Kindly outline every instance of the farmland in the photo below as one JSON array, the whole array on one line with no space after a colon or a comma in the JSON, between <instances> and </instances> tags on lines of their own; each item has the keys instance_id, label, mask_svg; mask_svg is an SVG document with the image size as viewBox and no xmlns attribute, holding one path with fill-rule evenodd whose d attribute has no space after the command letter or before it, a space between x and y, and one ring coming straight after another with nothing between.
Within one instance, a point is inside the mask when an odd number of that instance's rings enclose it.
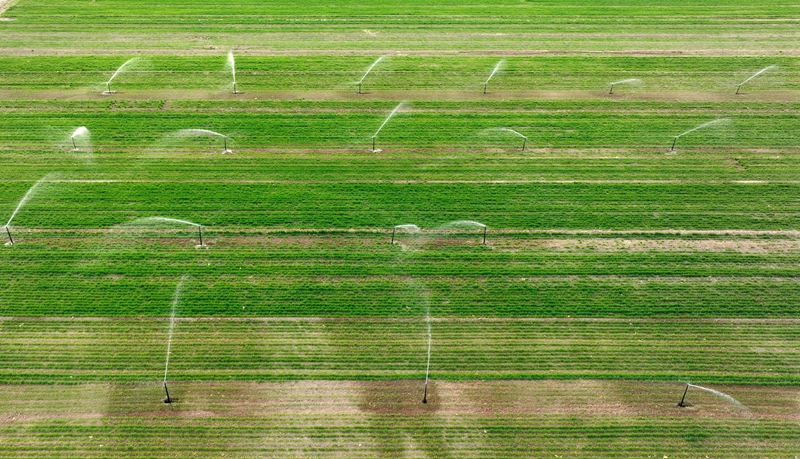
<instances>
[{"instance_id":1,"label":"farmland","mask_svg":"<svg viewBox=\"0 0 800 459\"><path fill-rule=\"evenodd\" d=\"M408 2L201 2L194 0L142 1L0 0L0 210L13 241L0 249L0 457L794 457L800 454L800 93L799 6L771 0L665 1L654 7L630 0L549 2L419 0ZM421 403L430 343L427 404ZM227 52L233 53L237 94ZM165 379L173 400L163 404Z\"/></svg>"}]
</instances>

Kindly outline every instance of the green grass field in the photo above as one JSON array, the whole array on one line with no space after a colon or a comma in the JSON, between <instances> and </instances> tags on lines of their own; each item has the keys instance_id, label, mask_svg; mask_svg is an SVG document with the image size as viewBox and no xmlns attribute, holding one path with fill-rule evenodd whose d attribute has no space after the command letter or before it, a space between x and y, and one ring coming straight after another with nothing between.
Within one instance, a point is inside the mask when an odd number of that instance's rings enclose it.
<instances>
[{"instance_id":1,"label":"green grass field","mask_svg":"<svg viewBox=\"0 0 800 459\"><path fill-rule=\"evenodd\" d=\"M790 458L800 455L800 95L799 6L771 0L661 1L551 1L273 2L0 0L0 215L15 243L0 248L0 457L343 457ZM172 309L175 313L167 379L173 403L161 403ZM462 219L486 224L486 245L480 227L452 228ZM687 382L727 394L732 400L692 386L678 408ZM188 129L207 129L227 137L182 135ZM430 332L428 404L422 404ZM394 231L400 224L416 224L421 232ZM235 55L236 95L227 53ZM138 59L107 83L117 69L132 57ZM750 75L772 67L736 90ZM84 125L90 135L70 136Z\"/></svg>"}]
</instances>

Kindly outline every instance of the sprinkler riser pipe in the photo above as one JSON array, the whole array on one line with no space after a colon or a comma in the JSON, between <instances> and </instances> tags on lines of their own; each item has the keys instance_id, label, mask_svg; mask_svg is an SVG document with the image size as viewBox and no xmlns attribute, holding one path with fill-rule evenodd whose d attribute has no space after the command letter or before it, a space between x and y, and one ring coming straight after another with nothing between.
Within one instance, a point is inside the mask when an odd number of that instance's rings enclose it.
<instances>
[{"instance_id":1,"label":"sprinkler riser pipe","mask_svg":"<svg viewBox=\"0 0 800 459\"><path fill-rule=\"evenodd\" d=\"M609 94L613 94L613 83L612 85L611 83L610 88Z\"/></svg>"},{"instance_id":2,"label":"sprinkler riser pipe","mask_svg":"<svg viewBox=\"0 0 800 459\"><path fill-rule=\"evenodd\" d=\"M739 94L739 92L741 88L742 85L740 84L737 88L736 94Z\"/></svg>"},{"instance_id":3,"label":"sprinkler riser pipe","mask_svg":"<svg viewBox=\"0 0 800 459\"><path fill-rule=\"evenodd\" d=\"M673 143L670 151L674 151L677 140L677 137L675 137L673 141Z\"/></svg>"},{"instance_id":4,"label":"sprinkler riser pipe","mask_svg":"<svg viewBox=\"0 0 800 459\"><path fill-rule=\"evenodd\" d=\"M200 246L203 246L202 231L202 227L200 226L198 226L199 237L200 241Z\"/></svg>"},{"instance_id":5,"label":"sprinkler riser pipe","mask_svg":"<svg viewBox=\"0 0 800 459\"><path fill-rule=\"evenodd\" d=\"M77 148L74 137L71 137L71 138L73 145L73 147L76 151L77 149Z\"/></svg>"},{"instance_id":6,"label":"sprinkler riser pipe","mask_svg":"<svg viewBox=\"0 0 800 459\"><path fill-rule=\"evenodd\" d=\"M525 151L525 149L527 138L523 138L523 143L521 151Z\"/></svg>"},{"instance_id":7,"label":"sprinkler riser pipe","mask_svg":"<svg viewBox=\"0 0 800 459\"><path fill-rule=\"evenodd\" d=\"M487 93L487 89L488 83L487 81L484 85L483 94L486 94Z\"/></svg>"},{"instance_id":8,"label":"sprinkler riser pipe","mask_svg":"<svg viewBox=\"0 0 800 459\"><path fill-rule=\"evenodd\" d=\"M169 394L166 381L165 383L164 381L164 387L166 395L166 400L163 402L168 404L172 403L172 401Z\"/></svg>"},{"instance_id":9,"label":"sprinkler riser pipe","mask_svg":"<svg viewBox=\"0 0 800 459\"><path fill-rule=\"evenodd\" d=\"M689 385L687 384L681 400L678 405L680 407L685 407L684 401L687 394L688 393Z\"/></svg>"},{"instance_id":10,"label":"sprinkler riser pipe","mask_svg":"<svg viewBox=\"0 0 800 459\"><path fill-rule=\"evenodd\" d=\"M10 232L10 230L7 225L5 228L10 241L13 246L14 242Z\"/></svg>"},{"instance_id":11,"label":"sprinkler riser pipe","mask_svg":"<svg viewBox=\"0 0 800 459\"><path fill-rule=\"evenodd\" d=\"M372 150L374 153L376 149L376 145L375 143L376 141L374 135L372 139L373 141L372 146Z\"/></svg>"},{"instance_id":12,"label":"sprinkler riser pipe","mask_svg":"<svg viewBox=\"0 0 800 459\"><path fill-rule=\"evenodd\" d=\"M360 81L358 84L358 89L357 94L362 94L362 84Z\"/></svg>"},{"instance_id":13,"label":"sprinkler riser pipe","mask_svg":"<svg viewBox=\"0 0 800 459\"><path fill-rule=\"evenodd\" d=\"M107 81L107 93L110 94L111 94L110 84L110 80L108 83Z\"/></svg>"},{"instance_id":14,"label":"sprinkler riser pipe","mask_svg":"<svg viewBox=\"0 0 800 459\"><path fill-rule=\"evenodd\" d=\"M486 245L486 237L487 227L484 227L483 240L483 245Z\"/></svg>"},{"instance_id":15,"label":"sprinkler riser pipe","mask_svg":"<svg viewBox=\"0 0 800 459\"><path fill-rule=\"evenodd\" d=\"M427 392L428 386L427 381L424 386L424 394L422 402L423 404L427 404Z\"/></svg>"},{"instance_id":16,"label":"sprinkler riser pipe","mask_svg":"<svg viewBox=\"0 0 800 459\"><path fill-rule=\"evenodd\" d=\"M393 228L391 243L393 244L394 242L396 228Z\"/></svg>"},{"instance_id":17,"label":"sprinkler riser pipe","mask_svg":"<svg viewBox=\"0 0 800 459\"><path fill-rule=\"evenodd\" d=\"M227 138L225 137L223 137L224 145L224 152L227 152L228 148L227 150Z\"/></svg>"}]
</instances>

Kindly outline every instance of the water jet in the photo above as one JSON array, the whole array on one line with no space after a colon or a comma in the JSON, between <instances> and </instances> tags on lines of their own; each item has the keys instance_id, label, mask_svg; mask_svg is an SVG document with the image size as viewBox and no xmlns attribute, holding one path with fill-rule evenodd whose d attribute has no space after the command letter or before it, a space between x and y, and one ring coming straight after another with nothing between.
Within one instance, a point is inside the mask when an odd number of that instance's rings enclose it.
<instances>
[{"instance_id":1,"label":"water jet","mask_svg":"<svg viewBox=\"0 0 800 459\"><path fill-rule=\"evenodd\" d=\"M515 130L509 128L501 127L503 128L498 128L490 129L490 131L499 131L508 132L522 138L523 140L521 151L525 151L525 148L528 137L524 135Z\"/></svg>"},{"instance_id":2,"label":"water jet","mask_svg":"<svg viewBox=\"0 0 800 459\"><path fill-rule=\"evenodd\" d=\"M760 70L745 80L740 84L738 86L735 94L739 94L741 87L746 83L760 75L765 72L778 67L777 65L770 65Z\"/></svg>"},{"instance_id":3,"label":"water jet","mask_svg":"<svg viewBox=\"0 0 800 459\"><path fill-rule=\"evenodd\" d=\"M79 149L76 144L75 138L78 137L84 136L88 136L89 135L89 131L88 130L85 126L81 126L76 129L70 137L73 147L73 151L78 151Z\"/></svg>"},{"instance_id":4,"label":"water jet","mask_svg":"<svg viewBox=\"0 0 800 459\"><path fill-rule=\"evenodd\" d=\"M158 217L147 217L138 219L131 222L134 225L145 225L149 223L156 222L174 223L179 224L197 227L200 243L196 248L201 248L206 247L203 242L202 235L202 225L190 221L156 216Z\"/></svg>"},{"instance_id":5,"label":"water jet","mask_svg":"<svg viewBox=\"0 0 800 459\"><path fill-rule=\"evenodd\" d=\"M686 131L674 137L672 145L670 151L674 151L677 140L681 137L692 132L708 127L729 122L731 120L728 118L724 118L720 119L717 119L700 125L696 127Z\"/></svg>"},{"instance_id":6,"label":"water jet","mask_svg":"<svg viewBox=\"0 0 800 459\"><path fill-rule=\"evenodd\" d=\"M500 60L496 65L491 73L487 79L484 83L483 94L486 94L489 81L493 78L496 73L501 69L505 62L504 60Z\"/></svg>"},{"instance_id":7,"label":"water jet","mask_svg":"<svg viewBox=\"0 0 800 459\"><path fill-rule=\"evenodd\" d=\"M412 224L403 224L399 225L393 226L391 243L393 244L395 239L395 233L398 229L410 232L419 232L420 228L416 225Z\"/></svg>"},{"instance_id":8,"label":"water jet","mask_svg":"<svg viewBox=\"0 0 800 459\"><path fill-rule=\"evenodd\" d=\"M198 136L202 135L222 137L223 141L223 153L232 153L232 151L228 149L227 145L227 141L229 137L223 134L217 132L204 129L185 129L177 132L178 137Z\"/></svg>"},{"instance_id":9,"label":"water jet","mask_svg":"<svg viewBox=\"0 0 800 459\"><path fill-rule=\"evenodd\" d=\"M232 73L233 85L233 94L237 94L241 93L237 91L236 81L235 60L232 51L230 51L228 55L228 59L227 64L230 68Z\"/></svg>"},{"instance_id":10,"label":"water jet","mask_svg":"<svg viewBox=\"0 0 800 459\"><path fill-rule=\"evenodd\" d=\"M101 94L108 95L116 93L110 89L110 84L114 79L116 77L132 64L140 60L138 57L130 59L124 63L118 68L107 82L106 81L107 86L107 90Z\"/></svg>"},{"instance_id":11,"label":"water jet","mask_svg":"<svg viewBox=\"0 0 800 459\"><path fill-rule=\"evenodd\" d=\"M382 61L386 56L380 56L370 65L364 74L361 78L357 83L358 91L357 89L357 94L362 94L362 84L364 80L378 63Z\"/></svg>"},{"instance_id":12,"label":"water jet","mask_svg":"<svg viewBox=\"0 0 800 459\"><path fill-rule=\"evenodd\" d=\"M400 102L391 112L377 130L372 137L372 151L376 153L376 146L375 144L376 138L379 133L387 123L396 113L400 109L404 106L405 102Z\"/></svg>"},{"instance_id":13,"label":"water jet","mask_svg":"<svg viewBox=\"0 0 800 459\"><path fill-rule=\"evenodd\" d=\"M7 222L5 226L6 231L12 246L14 242L9 229L11 223L14 218L20 210L26 203L35 193L38 189L41 184L46 182L50 178L52 174L49 174L37 181L26 193L20 201Z\"/></svg>"},{"instance_id":14,"label":"water jet","mask_svg":"<svg viewBox=\"0 0 800 459\"><path fill-rule=\"evenodd\" d=\"M713 394L724 399L729 402L738 407L747 410L747 407L731 396L722 392L716 390L701 386L689 383L687 383L683 396L680 401L678 405L680 407L685 407L685 398L687 394L690 387L702 390Z\"/></svg>"},{"instance_id":15,"label":"water jet","mask_svg":"<svg viewBox=\"0 0 800 459\"><path fill-rule=\"evenodd\" d=\"M636 78L630 78L632 79L628 79L617 81L610 83L610 89L609 94L613 94L613 90L615 85L629 84L633 85L641 83L641 80Z\"/></svg>"},{"instance_id":16,"label":"water jet","mask_svg":"<svg viewBox=\"0 0 800 459\"><path fill-rule=\"evenodd\" d=\"M163 381L163 385L166 395L165 403L172 403L168 390L167 381L168 369L171 351L171 343L174 329L176 308L180 297L183 285L188 276L183 274L176 287L173 297L169 328L168 337L168 343L166 356L164 377Z\"/></svg>"}]
</instances>

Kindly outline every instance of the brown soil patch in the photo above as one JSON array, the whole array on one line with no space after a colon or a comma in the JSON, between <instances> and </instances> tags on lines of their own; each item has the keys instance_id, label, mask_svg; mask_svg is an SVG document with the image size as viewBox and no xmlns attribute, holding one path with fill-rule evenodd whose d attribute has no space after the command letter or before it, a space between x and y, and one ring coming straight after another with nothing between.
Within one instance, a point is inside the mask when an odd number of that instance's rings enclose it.
<instances>
[{"instance_id":1,"label":"brown soil patch","mask_svg":"<svg viewBox=\"0 0 800 459\"><path fill-rule=\"evenodd\" d=\"M774 253L784 253L800 251L800 240L772 240L768 241L748 240L692 240L670 239L658 240L646 239L588 238L570 239L516 240L500 238L493 240L493 246L498 249L511 250L526 248L540 248L554 251L583 252L683 252L687 253L702 252Z\"/></svg>"},{"instance_id":2,"label":"brown soil patch","mask_svg":"<svg viewBox=\"0 0 800 459\"><path fill-rule=\"evenodd\" d=\"M415 381L403 380L399 381L366 381L358 383L359 399L359 409L363 412L382 415L391 414L410 416L419 416L437 412L442 408L443 402L438 389L439 385L432 381L428 384L427 403L422 403L424 392L424 381Z\"/></svg>"},{"instance_id":3,"label":"brown soil patch","mask_svg":"<svg viewBox=\"0 0 800 459\"><path fill-rule=\"evenodd\" d=\"M17 0L0 0L0 15L1 15L17 2L15 1ZM1 18L5 20L9 20L11 19L5 18Z\"/></svg>"}]
</instances>

